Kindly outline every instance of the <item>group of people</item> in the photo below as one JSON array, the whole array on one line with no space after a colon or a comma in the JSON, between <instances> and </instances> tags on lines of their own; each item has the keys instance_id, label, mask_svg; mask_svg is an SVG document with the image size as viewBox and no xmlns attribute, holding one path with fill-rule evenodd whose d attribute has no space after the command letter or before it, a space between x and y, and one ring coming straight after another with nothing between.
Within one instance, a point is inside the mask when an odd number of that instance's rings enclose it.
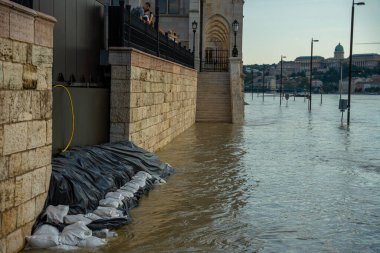
<instances>
[{"instance_id":1,"label":"group of people","mask_svg":"<svg viewBox=\"0 0 380 253\"><path fill-rule=\"evenodd\" d=\"M133 14L137 16L145 23L149 25L152 25L153 23L154 16L152 11L150 10L151 6L149 2L146 2L143 7L137 7L132 10Z\"/></svg>"}]
</instances>

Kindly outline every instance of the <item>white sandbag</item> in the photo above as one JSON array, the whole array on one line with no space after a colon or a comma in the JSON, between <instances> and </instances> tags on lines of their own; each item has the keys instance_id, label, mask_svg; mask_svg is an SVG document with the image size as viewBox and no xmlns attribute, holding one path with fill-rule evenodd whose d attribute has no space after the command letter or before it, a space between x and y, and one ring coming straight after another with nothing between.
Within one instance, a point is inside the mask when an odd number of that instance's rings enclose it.
<instances>
[{"instance_id":1,"label":"white sandbag","mask_svg":"<svg viewBox=\"0 0 380 253\"><path fill-rule=\"evenodd\" d=\"M69 251L81 249L79 247L67 245L60 245L53 247L49 248L50 250L54 250L54 252L59 251Z\"/></svg>"},{"instance_id":2,"label":"white sandbag","mask_svg":"<svg viewBox=\"0 0 380 253\"><path fill-rule=\"evenodd\" d=\"M46 210L44 214L44 217L46 214L47 218L47 222L48 222L56 224L63 223L63 221L64 217L68 214L69 208L69 206L61 205L55 206L49 205Z\"/></svg>"},{"instance_id":3,"label":"white sandbag","mask_svg":"<svg viewBox=\"0 0 380 253\"><path fill-rule=\"evenodd\" d=\"M70 225L69 225L64 228L60 237L61 243L66 245L77 246L79 242L80 241L92 236L92 231L81 221L78 222Z\"/></svg>"},{"instance_id":4,"label":"white sandbag","mask_svg":"<svg viewBox=\"0 0 380 253\"><path fill-rule=\"evenodd\" d=\"M58 236L59 234L59 230L55 227L51 225L45 224L37 228L33 234L34 235L54 235Z\"/></svg>"},{"instance_id":5,"label":"white sandbag","mask_svg":"<svg viewBox=\"0 0 380 253\"><path fill-rule=\"evenodd\" d=\"M78 246L84 248L94 248L102 246L106 244L106 240L93 236L87 238L83 240L81 240L78 244Z\"/></svg>"},{"instance_id":6,"label":"white sandbag","mask_svg":"<svg viewBox=\"0 0 380 253\"><path fill-rule=\"evenodd\" d=\"M134 193L130 191L121 189L118 189L117 192L120 192L123 196L125 198L132 198L134 197Z\"/></svg>"},{"instance_id":7,"label":"white sandbag","mask_svg":"<svg viewBox=\"0 0 380 253\"><path fill-rule=\"evenodd\" d=\"M110 198L117 199L119 201L123 200L124 198L122 194L118 192L108 192L105 197L106 198Z\"/></svg>"},{"instance_id":8,"label":"white sandbag","mask_svg":"<svg viewBox=\"0 0 380 253\"><path fill-rule=\"evenodd\" d=\"M120 190L127 191L131 192L134 196L135 194L138 190L138 188L134 186L133 186L125 185L127 186L123 186Z\"/></svg>"},{"instance_id":9,"label":"white sandbag","mask_svg":"<svg viewBox=\"0 0 380 253\"><path fill-rule=\"evenodd\" d=\"M103 218L93 213L88 213L84 215L86 216L85 217L93 221L98 220Z\"/></svg>"},{"instance_id":10,"label":"white sandbag","mask_svg":"<svg viewBox=\"0 0 380 253\"><path fill-rule=\"evenodd\" d=\"M135 183L131 180L132 181L130 181L123 186L122 189L123 187L127 187L137 190L135 191L139 190L140 186L139 185Z\"/></svg>"},{"instance_id":11,"label":"white sandbag","mask_svg":"<svg viewBox=\"0 0 380 253\"><path fill-rule=\"evenodd\" d=\"M145 178L151 179L154 177L149 173L144 171L140 171L135 175L143 175L147 177Z\"/></svg>"},{"instance_id":12,"label":"white sandbag","mask_svg":"<svg viewBox=\"0 0 380 253\"><path fill-rule=\"evenodd\" d=\"M124 216L122 211L112 207L104 207L100 206L94 211L94 215L95 214L105 219L108 218L119 218Z\"/></svg>"},{"instance_id":13,"label":"white sandbag","mask_svg":"<svg viewBox=\"0 0 380 253\"><path fill-rule=\"evenodd\" d=\"M146 180L147 178L148 177L144 174L137 174L131 178L133 179L137 179Z\"/></svg>"},{"instance_id":14,"label":"white sandbag","mask_svg":"<svg viewBox=\"0 0 380 253\"><path fill-rule=\"evenodd\" d=\"M141 188L145 188L146 184L146 181L144 180L138 179L134 179L130 182L134 182L133 183L138 185L140 189Z\"/></svg>"},{"instance_id":15,"label":"white sandbag","mask_svg":"<svg viewBox=\"0 0 380 253\"><path fill-rule=\"evenodd\" d=\"M105 198L107 199L102 199L99 201L99 205L105 207L109 207L118 208L120 205L121 204L119 200L112 198Z\"/></svg>"},{"instance_id":16,"label":"white sandbag","mask_svg":"<svg viewBox=\"0 0 380 253\"><path fill-rule=\"evenodd\" d=\"M66 224L73 224L80 221L83 221L85 225L89 224L93 221L92 220L86 217L82 214L79 214L75 215L66 215L64 218L65 225Z\"/></svg>"},{"instance_id":17,"label":"white sandbag","mask_svg":"<svg viewBox=\"0 0 380 253\"><path fill-rule=\"evenodd\" d=\"M160 178L154 182L155 185L159 185L166 184L166 181L163 179Z\"/></svg>"},{"instance_id":18,"label":"white sandbag","mask_svg":"<svg viewBox=\"0 0 380 253\"><path fill-rule=\"evenodd\" d=\"M51 235L43 234L41 235L37 235L27 236L26 239L29 247L32 248L36 248L40 249L54 247L60 245L60 237L57 235Z\"/></svg>"},{"instance_id":19,"label":"white sandbag","mask_svg":"<svg viewBox=\"0 0 380 253\"><path fill-rule=\"evenodd\" d=\"M93 231L93 236L95 236L101 238L109 238L116 237L119 235L116 232L112 231L111 231L108 229L101 229L103 230Z\"/></svg>"}]
</instances>

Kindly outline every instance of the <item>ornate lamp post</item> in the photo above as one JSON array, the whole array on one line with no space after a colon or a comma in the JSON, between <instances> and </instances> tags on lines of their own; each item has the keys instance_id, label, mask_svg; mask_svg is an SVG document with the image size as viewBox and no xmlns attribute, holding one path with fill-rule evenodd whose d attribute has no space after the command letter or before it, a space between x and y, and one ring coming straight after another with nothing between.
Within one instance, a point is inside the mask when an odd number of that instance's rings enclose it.
<instances>
[{"instance_id":1,"label":"ornate lamp post","mask_svg":"<svg viewBox=\"0 0 380 253\"><path fill-rule=\"evenodd\" d=\"M232 55L233 57L237 57L238 55L238 50L236 46L236 36L239 29L239 22L236 20L234 20L232 24L232 26L234 33L234 46L232 51Z\"/></svg>"},{"instance_id":2,"label":"ornate lamp post","mask_svg":"<svg viewBox=\"0 0 380 253\"><path fill-rule=\"evenodd\" d=\"M313 62L313 46L314 42L318 42L320 40L316 40L312 38L311 41L311 49L310 66L310 76L309 93L309 112L311 112L312 93L312 78Z\"/></svg>"},{"instance_id":3,"label":"ornate lamp post","mask_svg":"<svg viewBox=\"0 0 380 253\"><path fill-rule=\"evenodd\" d=\"M192 22L193 36L193 52L195 55L195 36L197 28L197 24L198 25L196 21L195 20Z\"/></svg>"},{"instance_id":4,"label":"ornate lamp post","mask_svg":"<svg viewBox=\"0 0 380 253\"><path fill-rule=\"evenodd\" d=\"M349 70L348 95L348 99L347 110L348 108L347 115L347 126L349 126L350 122L350 114L351 96L351 91L352 73L352 58L353 40L353 35L354 19L354 15L355 5L366 5L364 4L366 3L362 2L355 3L354 0L353 0L352 4L351 23L351 28L350 43L350 47L349 66Z\"/></svg>"}]
</instances>

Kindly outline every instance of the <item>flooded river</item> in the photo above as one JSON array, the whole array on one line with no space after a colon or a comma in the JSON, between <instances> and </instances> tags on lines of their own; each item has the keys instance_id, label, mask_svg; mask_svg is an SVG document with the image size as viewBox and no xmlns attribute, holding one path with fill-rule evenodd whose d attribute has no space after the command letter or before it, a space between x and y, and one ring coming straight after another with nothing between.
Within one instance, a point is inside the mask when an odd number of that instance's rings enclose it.
<instances>
[{"instance_id":1,"label":"flooded river","mask_svg":"<svg viewBox=\"0 0 380 253\"><path fill-rule=\"evenodd\" d=\"M314 96L312 113L307 113L307 105L302 98L290 99L287 105L279 106L279 98L266 97L264 103L255 94L251 102L251 96L247 94L246 121L242 126L227 124L196 124L159 152L161 159L176 167L176 173L170 177L167 184L156 188L141 200L141 205L132 211L133 223L118 231L119 237L111 241L101 252L290 252L380 252L380 96L354 96L352 107L352 124L349 130L340 126L340 113L337 108L338 96L325 94L323 106L319 106L319 96Z\"/></svg>"}]
</instances>

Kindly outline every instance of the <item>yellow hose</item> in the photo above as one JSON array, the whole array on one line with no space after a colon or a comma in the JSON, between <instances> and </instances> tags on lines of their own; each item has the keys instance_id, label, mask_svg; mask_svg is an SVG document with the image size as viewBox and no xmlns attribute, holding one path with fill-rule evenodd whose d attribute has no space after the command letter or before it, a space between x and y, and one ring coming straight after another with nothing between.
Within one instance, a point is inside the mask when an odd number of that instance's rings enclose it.
<instances>
[{"instance_id":1,"label":"yellow hose","mask_svg":"<svg viewBox=\"0 0 380 253\"><path fill-rule=\"evenodd\" d=\"M68 95L70 101L72 116L72 129L70 138L68 143L64 149L63 148L63 153L67 151L67 150L70 146L72 142L74 134L75 126L75 120L74 107L72 97L70 92L67 88L66 86L58 84L59 85L55 85L52 87L56 88L56 87L65 89L65 90Z\"/></svg>"}]
</instances>

